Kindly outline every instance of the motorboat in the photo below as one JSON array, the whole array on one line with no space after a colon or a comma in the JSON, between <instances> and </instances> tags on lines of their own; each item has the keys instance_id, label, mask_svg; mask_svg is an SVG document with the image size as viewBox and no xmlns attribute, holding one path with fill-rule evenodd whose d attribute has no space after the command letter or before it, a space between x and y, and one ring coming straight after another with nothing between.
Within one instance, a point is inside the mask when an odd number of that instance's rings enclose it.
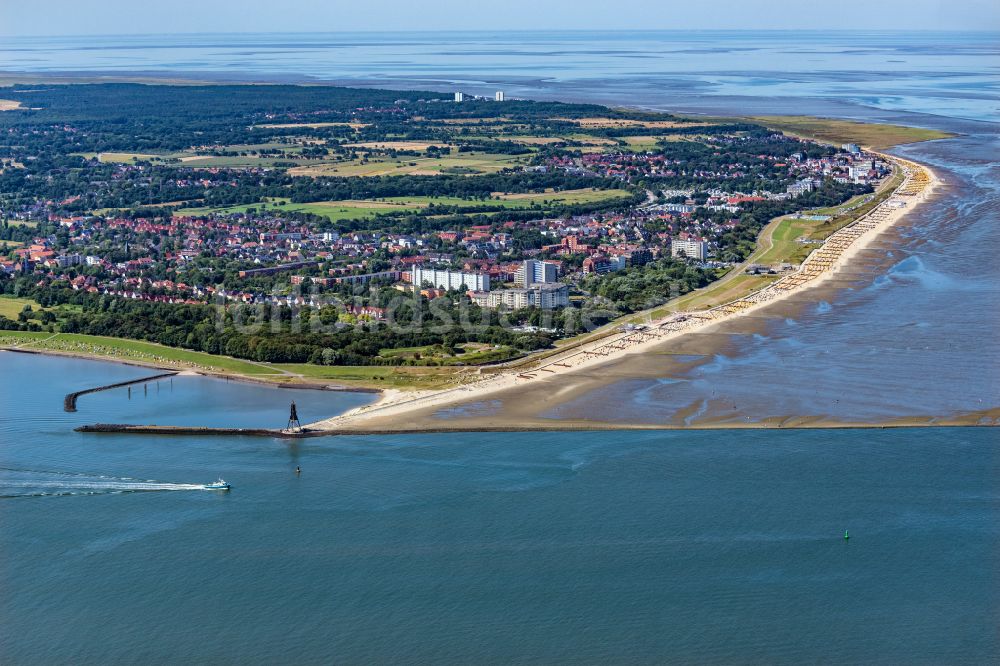
<instances>
[{"instance_id":1,"label":"motorboat","mask_svg":"<svg viewBox=\"0 0 1000 666\"><path fill-rule=\"evenodd\" d=\"M213 490L228 491L231 489L231 485L222 479L220 477L216 482L204 485L204 490Z\"/></svg>"}]
</instances>

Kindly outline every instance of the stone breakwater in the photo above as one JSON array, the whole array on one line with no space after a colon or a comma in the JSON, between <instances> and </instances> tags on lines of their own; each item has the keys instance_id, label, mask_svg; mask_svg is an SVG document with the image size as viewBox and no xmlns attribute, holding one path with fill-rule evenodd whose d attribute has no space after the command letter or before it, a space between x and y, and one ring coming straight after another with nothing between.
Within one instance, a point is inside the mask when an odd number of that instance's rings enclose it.
<instances>
[{"instance_id":1,"label":"stone breakwater","mask_svg":"<svg viewBox=\"0 0 1000 666\"><path fill-rule=\"evenodd\" d=\"M291 439L331 435L330 432L305 429L301 430L287 430L256 428L221 428L190 426L144 425L116 424L94 424L79 426L73 430L83 433L170 435L205 436L246 436Z\"/></svg>"}]
</instances>

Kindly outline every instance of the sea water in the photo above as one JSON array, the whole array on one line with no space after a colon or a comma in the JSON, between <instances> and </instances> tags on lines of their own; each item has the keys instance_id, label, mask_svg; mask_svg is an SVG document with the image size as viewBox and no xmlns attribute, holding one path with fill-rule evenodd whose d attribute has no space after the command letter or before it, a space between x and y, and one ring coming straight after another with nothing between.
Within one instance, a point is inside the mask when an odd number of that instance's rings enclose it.
<instances>
[{"instance_id":1,"label":"sea water","mask_svg":"<svg viewBox=\"0 0 1000 666\"><path fill-rule=\"evenodd\" d=\"M272 427L284 425L291 398L306 421L362 405L372 396L286 390L192 377L83 396L76 414L61 412L64 393L142 376L149 370L107 363L0 353L0 542L0 662L18 664L173 662L312 663L411 662L985 663L1000 653L998 437L993 429L541 433L322 438L291 442L266 439L84 435L71 430L81 423L116 422ZM333 79L372 85L517 94L717 113L806 113L913 123L959 132L962 138L896 149L935 168L946 182L936 199L864 258L861 269L790 316L771 320L753 335L733 335L724 354L698 365L687 376L621 385L615 402L582 398L563 414L627 420L722 392L756 416L799 411L873 420L901 415L954 413L992 405L998 393L998 130L997 117L996 34L799 34L780 41L769 35L568 35L527 33L489 49L481 36L177 38L7 40L0 50L0 69L27 71L161 71L275 80ZM190 489L220 476L235 484L230 494Z\"/></svg>"},{"instance_id":2,"label":"sea water","mask_svg":"<svg viewBox=\"0 0 1000 666\"><path fill-rule=\"evenodd\" d=\"M772 111L777 100L791 100L787 113L815 113L823 107L805 100L842 101L841 114L852 107L925 113L968 119L1000 121L1000 81L994 64L1000 52L1000 32L873 31L602 31L522 31L214 34L32 37L6 37L0 47L0 71L51 73L140 73L145 76L189 77L237 81L332 81L358 85L466 92L491 96L497 88L512 96L561 99L586 97L615 105L668 105L676 111L716 103L716 109L747 113Z\"/></svg>"},{"instance_id":3,"label":"sea water","mask_svg":"<svg viewBox=\"0 0 1000 666\"><path fill-rule=\"evenodd\" d=\"M381 437L332 437L291 442L266 438L130 436L74 433L72 426L96 420L127 422L153 405L163 423L192 417L188 396L199 391L193 377L175 377L173 392L131 398L119 390L82 397L77 414L61 412L63 394L96 381L121 381L146 371L109 363L0 353L0 581L0 662L14 664L219 662L223 663L746 662L982 663L1000 650L996 554L1000 544L1000 458L994 429L436 434ZM259 403L284 398L286 390L219 382L212 388L219 401L257 391ZM316 411L345 409L344 394L298 391L299 404ZM228 417L231 426L267 426L255 415L236 411ZM228 494L197 489L222 474L234 487ZM32 483L46 492L18 493Z\"/></svg>"}]
</instances>

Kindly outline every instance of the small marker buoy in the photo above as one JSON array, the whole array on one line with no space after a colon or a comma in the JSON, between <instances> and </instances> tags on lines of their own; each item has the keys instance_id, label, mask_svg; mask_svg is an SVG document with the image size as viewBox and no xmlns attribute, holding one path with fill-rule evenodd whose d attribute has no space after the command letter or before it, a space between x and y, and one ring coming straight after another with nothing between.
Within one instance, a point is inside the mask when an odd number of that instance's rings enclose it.
<instances>
[{"instance_id":1,"label":"small marker buoy","mask_svg":"<svg viewBox=\"0 0 1000 666\"><path fill-rule=\"evenodd\" d=\"M849 537L849 533L846 529L844 535L844 540L849 540L850 536Z\"/></svg>"}]
</instances>

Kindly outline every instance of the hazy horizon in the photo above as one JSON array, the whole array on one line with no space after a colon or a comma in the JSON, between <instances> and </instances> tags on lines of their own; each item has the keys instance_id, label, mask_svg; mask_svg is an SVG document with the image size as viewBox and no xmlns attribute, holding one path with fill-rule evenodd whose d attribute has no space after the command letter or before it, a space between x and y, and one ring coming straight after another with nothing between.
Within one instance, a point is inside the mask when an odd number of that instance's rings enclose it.
<instances>
[{"instance_id":1,"label":"hazy horizon","mask_svg":"<svg viewBox=\"0 0 1000 666\"><path fill-rule=\"evenodd\" d=\"M506 33L587 33L598 34L621 33L668 33L672 32L697 33L758 33L800 34L817 33L891 33L910 34L915 32L931 34L940 33L959 33L1000 34L1000 29L951 28L947 29L935 28L908 29L878 28L758 28L746 29L724 28L624 28L601 30L589 28L528 28L502 30ZM182 35L186 36L207 35L258 35L289 34L307 35L328 34L405 34L494 33L500 30L485 28L410 29L396 29L359 28L339 30L268 30L250 31L234 30L122 32L112 33L74 33L13 35L0 32L0 36L34 38L125 36L163 36Z\"/></svg>"},{"instance_id":2,"label":"hazy horizon","mask_svg":"<svg viewBox=\"0 0 1000 666\"><path fill-rule=\"evenodd\" d=\"M815 7L791 0L763 1L705 0L697 5L646 0L621 0L613 5L593 3L588 6L573 0L551 0L543 4L532 0L508 0L502 12L474 6L460 0L439 0L419 5L401 0L374 0L363 13L356 10L354 4L338 0L300 0L293 12L264 0L176 0L170 4L150 5L120 0L105 0L96 5L67 0L42 0L32 3L0 3L0 35L49 37L96 35L341 32L580 30L625 31L668 30L811 30L858 31L860 21L864 30L990 32L1000 26L1000 8L995 3L977 0L946 4L940 0L885 0L876 4L863 0L842 0L834 11L826 6Z\"/></svg>"}]
</instances>

